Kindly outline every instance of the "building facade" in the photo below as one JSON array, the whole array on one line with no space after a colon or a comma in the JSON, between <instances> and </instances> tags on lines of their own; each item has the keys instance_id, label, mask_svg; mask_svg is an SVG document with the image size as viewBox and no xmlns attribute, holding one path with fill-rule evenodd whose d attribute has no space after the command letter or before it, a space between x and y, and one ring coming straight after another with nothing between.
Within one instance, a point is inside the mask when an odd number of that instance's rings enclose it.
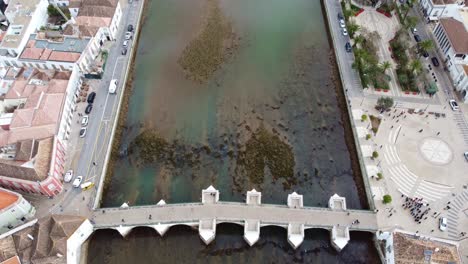
<instances>
[{"instance_id":1,"label":"building facade","mask_svg":"<svg viewBox=\"0 0 468 264\"><path fill-rule=\"evenodd\" d=\"M441 18L440 21L434 29L433 34L435 38L437 47L446 69L449 73L455 88L459 93L464 102L468 102L468 31L467 31L464 23L453 18Z\"/></svg>"},{"instance_id":2,"label":"building facade","mask_svg":"<svg viewBox=\"0 0 468 264\"><path fill-rule=\"evenodd\" d=\"M35 208L19 194L11 191L0 188L0 235L34 218L35 212Z\"/></svg>"}]
</instances>

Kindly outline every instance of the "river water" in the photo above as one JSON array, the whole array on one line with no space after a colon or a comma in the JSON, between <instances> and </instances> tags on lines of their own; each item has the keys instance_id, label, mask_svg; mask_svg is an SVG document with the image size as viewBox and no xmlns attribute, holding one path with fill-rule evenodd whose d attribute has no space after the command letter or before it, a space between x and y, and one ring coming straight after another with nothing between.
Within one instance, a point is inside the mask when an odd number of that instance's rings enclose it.
<instances>
[{"instance_id":1,"label":"river water","mask_svg":"<svg viewBox=\"0 0 468 264\"><path fill-rule=\"evenodd\" d=\"M252 188L262 191L262 203L286 203L287 194L295 191L304 195L305 206L325 206L330 196L336 193L346 197L349 208L363 209L367 207L362 189L361 175L356 166L356 154L351 152L345 134L349 121L340 108L338 78L320 1L311 0L149 0L136 58L135 76L121 146L122 152L113 166L113 175L103 198L103 207L119 206L125 201L131 205L154 204L162 199L170 203L199 201L202 189L212 185L221 191L221 200L243 201L246 191ZM330 246L328 230L308 230L303 244L297 251L292 250L286 240L287 233L283 228L267 227L261 229L261 240L250 249L242 238L243 228L233 224L222 224L217 227L217 239L208 246L203 245L196 231L184 226L172 227L162 239L151 229L137 228L123 240L116 231L105 230L96 232L90 239L88 263L312 263L378 263L378 258L369 233L351 233L351 243L339 254ZM200 61L213 62L205 58L187 59L183 54L205 54L217 49L216 42L209 38L198 51L189 49L204 32L211 32L205 36L217 38L205 23L220 18L228 30L228 38L221 41L222 56L215 70L199 79ZM151 131L153 140L138 144L143 131ZM184 59L196 65L192 72L182 68ZM145 156L148 150L163 149Z\"/></svg>"}]
</instances>

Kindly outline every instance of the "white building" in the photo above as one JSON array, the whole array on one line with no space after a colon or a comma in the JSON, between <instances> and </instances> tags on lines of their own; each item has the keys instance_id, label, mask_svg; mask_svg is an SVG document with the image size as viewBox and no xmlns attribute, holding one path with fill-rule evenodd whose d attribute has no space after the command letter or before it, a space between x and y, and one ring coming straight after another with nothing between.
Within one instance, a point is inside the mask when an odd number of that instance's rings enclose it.
<instances>
[{"instance_id":1,"label":"white building","mask_svg":"<svg viewBox=\"0 0 468 264\"><path fill-rule=\"evenodd\" d=\"M36 212L34 207L19 194L5 189L0 188L0 235L18 226L27 222L33 218Z\"/></svg>"},{"instance_id":2,"label":"white building","mask_svg":"<svg viewBox=\"0 0 468 264\"><path fill-rule=\"evenodd\" d=\"M433 21L438 20L443 17L455 17L458 15L457 11L461 8L465 6L465 0L420 0L420 4L423 12L425 16L428 20Z\"/></svg>"},{"instance_id":3,"label":"white building","mask_svg":"<svg viewBox=\"0 0 468 264\"><path fill-rule=\"evenodd\" d=\"M11 0L5 12L5 15L9 24L8 29L0 45L0 56L13 57L17 57L23 50L29 38L30 34L39 29L46 24L47 14L47 8L48 4L47 0Z\"/></svg>"},{"instance_id":4,"label":"white building","mask_svg":"<svg viewBox=\"0 0 468 264\"><path fill-rule=\"evenodd\" d=\"M464 102L468 102L468 38L467 23L463 21L468 21L468 11L459 11L459 15L462 19L462 21L452 18L441 18L440 21L434 29L433 34L436 40L438 50L445 66L448 71L456 89L460 94ZM466 16L467 20L463 20Z\"/></svg>"}]
</instances>

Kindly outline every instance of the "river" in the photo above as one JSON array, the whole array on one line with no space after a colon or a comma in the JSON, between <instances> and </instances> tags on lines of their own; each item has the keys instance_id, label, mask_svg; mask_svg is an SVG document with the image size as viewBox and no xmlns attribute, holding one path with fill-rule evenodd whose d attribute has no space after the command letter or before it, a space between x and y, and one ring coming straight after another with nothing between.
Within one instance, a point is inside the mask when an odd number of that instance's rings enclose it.
<instances>
[{"instance_id":1,"label":"river","mask_svg":"<svg viewBox=\"0 0 468 264\"><path fill-rule=\"evenodd\" d=\"M331 45L329 41L320 0L152 0L148 4L136 58L134 81L121 143L121 154L113 165L113 173L103 199L102 207L119 206L125 201L132 205L153 204L162 199L170 203L199 201L201 190L212 185L221 191L221 200L243 201L246 191L255 188L262 191L262 203L285 203L287 194L295 191L304 195L305 206L325 206L330 196L336 193L347 198L348 208L367 209L360 173L356 164L356 153L350 151L351 140L346 138L349 121L339 102L339 81ZM152 231L142 228L135 229L126 239L121 239L116 231L99 231L92 236L89 249L89 263L149 263L287 263L291 262L348 263L375 263L379 260L369 234L352 232L352 240L343 252L336 253L330 245L328 231L307 230L304 243L296 252L287 245L285 229L269 227L261 228L261 239L253 248L248 248L242 237L243 229L235 225L218 225L216 240L207 247L201 244L196 231L180 226L172 227L162 240Z\"/></svg>"}]
</instances>

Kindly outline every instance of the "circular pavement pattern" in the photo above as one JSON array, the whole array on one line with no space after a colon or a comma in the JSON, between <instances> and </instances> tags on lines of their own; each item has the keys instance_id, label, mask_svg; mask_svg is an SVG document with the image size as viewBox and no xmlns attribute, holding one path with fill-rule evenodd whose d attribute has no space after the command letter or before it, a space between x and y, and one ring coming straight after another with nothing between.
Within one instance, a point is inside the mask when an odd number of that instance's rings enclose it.
<instances>
[{"instance_id":1,"label":"circular pavement pattern","mask_svg":"<svg viewBox=\"0 0 468 264\"><path fill-rule=\"evenodd\" d=\"M431 163L438 165L443 165L447 164L451 162L453 157L453 153L449 145L445 142L437 138L427 138L422 141L419 149L424 159Z\"/></svg>"}]
</instances>

